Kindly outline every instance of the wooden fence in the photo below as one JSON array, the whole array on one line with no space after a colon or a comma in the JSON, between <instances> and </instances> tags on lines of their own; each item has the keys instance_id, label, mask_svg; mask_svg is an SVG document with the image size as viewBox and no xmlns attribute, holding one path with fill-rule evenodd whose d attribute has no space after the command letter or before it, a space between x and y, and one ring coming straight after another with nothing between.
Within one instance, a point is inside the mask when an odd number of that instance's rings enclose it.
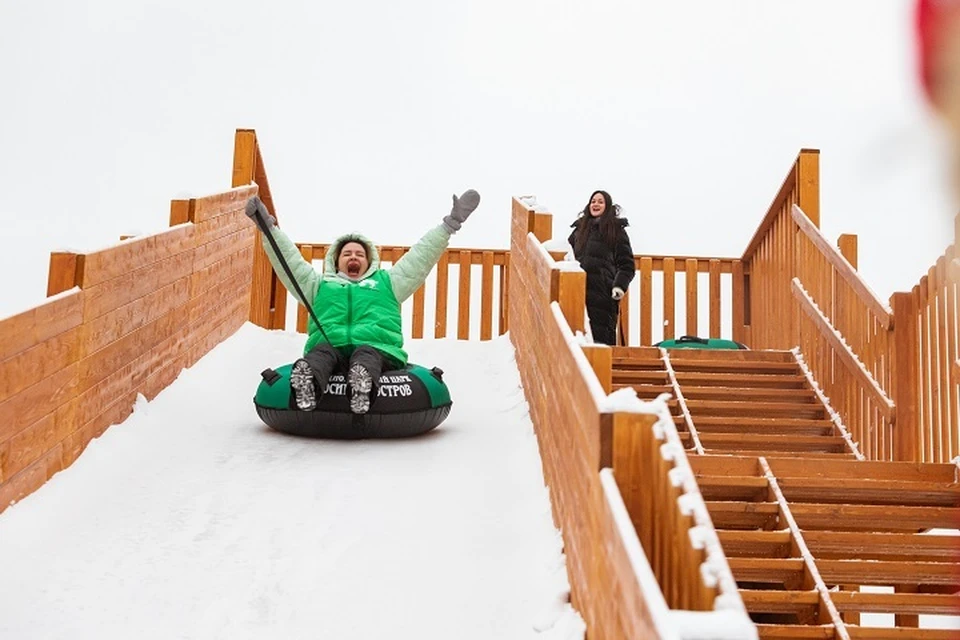
<instances>
[{"instance_id":1,"label":"wooden fence","mask_svg":"<svg viewBox=\"0 0 960 640\"><path fill-rule=\"evenodd\" d=\"M209 197L172 202L170 230L153 235L130 239L103 250L84 254L58 252L51 256L48 292L52 297L39 306L0 321L0 511L38 488L57 472L71 465L91 440L130 415L138 393L152 399L188 367L237 330L248 319L253 229L242 211L246 200L257 187L243 187Z\"/></svg>"},{"instance_id":2,"label":"wooden fence","mask_svg":"<svg viewBox=\"0 0 960 640\"><path fill-rule=\"evenodd\" d=\"M574 337L584 322L585 275L581 270L560 268L540 242L549 238L550 216L531 211L521 201L513 200L510 280L515 294L510 297L511 336L539 444L546 483L550 488L555 520L563 534L574 605L585 618L591 638L654 638L681 637L669 613L678 610L707 612L706 626L721 601L743 624L743 638L755 637L756 631L748 619L672 421L649 414L604 410L611 377L612 350L604 346L581 347ZM615 512L625 512L633 526L627 526ZM615 482L603 481L610 473Z\"/></svg>"}]
</instances>

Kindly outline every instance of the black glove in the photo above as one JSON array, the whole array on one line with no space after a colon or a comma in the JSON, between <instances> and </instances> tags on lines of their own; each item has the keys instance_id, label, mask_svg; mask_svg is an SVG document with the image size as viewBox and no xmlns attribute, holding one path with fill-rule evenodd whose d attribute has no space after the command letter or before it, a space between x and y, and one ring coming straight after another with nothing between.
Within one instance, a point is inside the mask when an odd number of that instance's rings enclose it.
<instances>
[{"instance_id":1,"label":"black glove","mask_svg":"<svg viewBox=\"0 0 960 640\"><path fill-rule=\"evenodd\" d=\"M269 212L258 196L254 196L248 199L245 208L245 214L256 222L258 213L268 228L276 226L276 220Z\"/></svg>"}]
</instances>

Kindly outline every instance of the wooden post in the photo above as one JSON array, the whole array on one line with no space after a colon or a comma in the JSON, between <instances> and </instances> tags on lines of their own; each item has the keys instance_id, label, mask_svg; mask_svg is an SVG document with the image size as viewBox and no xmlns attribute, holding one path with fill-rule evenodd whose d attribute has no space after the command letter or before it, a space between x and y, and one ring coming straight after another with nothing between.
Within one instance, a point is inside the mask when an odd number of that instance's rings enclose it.
<instances>
[{"instance_id":1,"label":"wooden post","mask_svg":"<svg viewBox=\"0 0 960 640\"><path fill-rule=\"evenodd\" d=\"M555 299L559 304L570 328L574 333L578 331L585 332L584 312L585 302L586 274L582 270L574 271L562 271L554 270L551 276L556 279L555 286L550 286L556 295Z\"/></svg>"},{"instance_id":2,"label":"wooden post","mask_svg":"<svg viewBox=\"0 0 960 640\"><path fill-rule=\"evenodd\" d=\"M898 461L920 461L917 445L919 424L917 391L919 370L918 363L918 340L917 301L915 292L894 292L890 300L894 314L893 337L893 399L896 406L896 418L894 426L894 459Z\"/></svg>"},{"instance_id":3,"label":"wooden post","mask_svg":"<svg viewBox=\"0 0 960 640\"><path fill-rule=\"evenodd\" d=\"M195 201L193 198L189 200L172 200L170 206L170 227L193 221Z\"/></svg>"},{"instance_id":4,"label":"wooden post","mask_svg":"<svg viewBox=\"0 0 960 640\"><path fill-rule=\"evenodd\" d=\"M262 245L261 234L258 230L255 235L249 320L253 323L264 328L271 328L271 303L273 271ZM257 172L257 143L255 130L237 129L235 135L232 181L232 188L253 183Z\"/></svg>"},{"instance_id":5,"label":"wooden post","mask_svg":"<svg viewBox=\"0 0 960 640\"><path fill-rule=\"evenodd\" d=\"M819 176L819 150L813 149L802 149L797 160L798 170L797 184L798 188L798 205L816 227L820 228L820 199Z\"/></svg>"},{"instance_id":6,"label":"wooden post","mask_svg":"<svg viewBox=\"0 0 960 640\"><path fill-rule=\"evenodd\" d=\"M595 345L583 345L582 349L606 394L612 393L612 348L606 345L593 344Z\"/></svg>"},{"instance_id":7,"label":"wooden post","mask_svg":"<svg viewBox=\"0 0 960 640\"><path fill-rule=\"evenodd\" d=\"M854 269L858 269L858 236L855 234L841 234L838 239L838 247L841 253L847 261Z\"/></svg>"},{"instance_id":8,"label":"wooden post","mask_svg":"<svg viewBox=\"0 0 960 640\"><path fill-rule=\"evenodd\" d=\"M47 296L51 296L68 290L80 284L82 280L83 255L70 252L53 252L50 256L48 275Z\"/></svg>"},{"instance_id":9,"label":"wooden post","mask_svg":"<svg viewBox=\"0 0 960 640\"><path fill-rule=\"evenodd\" d=\"M541 243L550 240L552 236L552 214L546 213L533 213L532 228L530 229Z\"/></svg>"}]
</instances>

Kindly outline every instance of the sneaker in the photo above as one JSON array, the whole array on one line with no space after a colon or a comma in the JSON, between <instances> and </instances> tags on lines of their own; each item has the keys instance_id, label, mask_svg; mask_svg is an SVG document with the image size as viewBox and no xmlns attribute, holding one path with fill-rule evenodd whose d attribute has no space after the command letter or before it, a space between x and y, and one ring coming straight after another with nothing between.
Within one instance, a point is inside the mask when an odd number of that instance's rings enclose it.
<instances>
[{"instance_id":1,"label":"sneaker","mask_svg":"<svg viewBox=\"0 0 960 640\"><path fill-rule=\"evenodd\" d=\"M294 391L297 408L304 411L313 411L316 407L316 395L314 378L312 370L308 362L302 359L298 359L294 364L290 376L290 384Z\"/></svg>"},{"instance_id":2,"label":"sneaker","mask_svg":"<svg viewBox=\"0 0 960 640\"><path fill-rule=\"evenodd\" d=\"M370 408L370 393L372 389L372 380L371 376L365 367L358 363L352 366L349 371L348 381L351 388L351 398L350 403L351 411L356 414L364 414L368 412Z\"/></svg>"}]
</instances>

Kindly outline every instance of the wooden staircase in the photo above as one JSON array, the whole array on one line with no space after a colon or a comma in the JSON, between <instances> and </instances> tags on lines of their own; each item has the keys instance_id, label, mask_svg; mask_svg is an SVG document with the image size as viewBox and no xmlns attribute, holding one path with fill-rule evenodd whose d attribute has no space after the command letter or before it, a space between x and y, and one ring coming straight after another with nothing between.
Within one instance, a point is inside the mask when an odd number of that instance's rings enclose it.
<instances>
[{"instance_id":1,"label":"wooden staircase","mask_svg":"<svg viewBox=\"0 0 960 640\"><path fill-rule=\"evenodd\" d=\"M613 390L632 386L642 400L652 400L662 393L670 393L673 398L667 402L687 450L700 454L739 454L802 453L808 457L839 459L861 458L844 427L830 410L827 402L791 351L740 351L683 349L663 350L652 347L615 347L613 354Z\"/></svg>"},{"instance_id":2,"label":"wooden staircase","mask_svg":"<svg viewBox=\"0 0 960 640\"><path fill-rule=\"evenodd\" d=\"M960 637L960 630L919 628L919 615L960 615L960 536L954 535L960 523L960 477L957 465L864 461L846 430L795 355L788 351L715 351L617 347L613 353L613 389L632 386L642 400L670 393L669 407L744 602L762 638L786 639L799 638L897 640L903 639L938 640Z\"/></svg>"}]
</instances>

